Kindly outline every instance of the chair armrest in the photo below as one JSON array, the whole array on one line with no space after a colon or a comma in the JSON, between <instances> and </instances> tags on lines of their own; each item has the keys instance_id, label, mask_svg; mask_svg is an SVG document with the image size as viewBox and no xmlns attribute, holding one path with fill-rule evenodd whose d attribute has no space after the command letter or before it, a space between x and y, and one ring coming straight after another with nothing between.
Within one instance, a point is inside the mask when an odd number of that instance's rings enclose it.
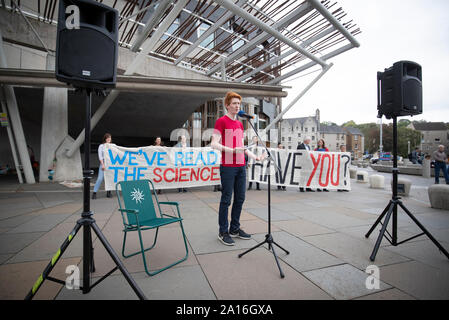
<instances>
[{"instance_id":1,"label":"chair armrest","mask_svg":"<svg viewBox=\"0 0 449 320\"><path fill-rule=\"evenodd\" d=\"M159 202L159 204L174 205L178 206L179 205L178 202Z\"/></svg>"},{"instance_id":2,"label":"chair armrest","mask_svg":"<svg viewBox=\"0 0 449 320\"><path fill-rule=\"evenodd\" d=\"M135 209L117 209L122 212L131 213L138 214L139 212L139 210Z\"/></svg>"},{"instance_id":3,"label":"chair armrest","mask_svg":"<svg viewBox=\"0 0 449 320\"><path fill-rule=\"evenodd\" d=\"M178 202L159 202L159 204L174 205L175 205L177 210L178 216L180 219L181 217L181 215L179 210L179 206ZM166 215L164 216L174 217L169 215L161 213L161 215L163 216Z\"/></svg>"}]
</instances>

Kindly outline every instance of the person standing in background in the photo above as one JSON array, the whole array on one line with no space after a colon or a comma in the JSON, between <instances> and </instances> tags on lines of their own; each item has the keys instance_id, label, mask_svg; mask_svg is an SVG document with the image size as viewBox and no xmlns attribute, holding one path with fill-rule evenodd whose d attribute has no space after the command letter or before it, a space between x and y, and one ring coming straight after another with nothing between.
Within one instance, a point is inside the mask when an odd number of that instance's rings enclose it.
<instances>
[{"instance_id":1,"label":"person standing in background","mask_svg":"<svg viewBox=\"0 0 449 320\"><path fill-rule=\"evenodd\" d=\"M314 151L325 152L329 152L328 148L325 146L325 142L324 139L320 139L318 142L318 146L317 147ZM328 192L330 191L327 189L323 189L323 191ZM318 192L321 192L321 189L317 189Z\"/></svg>"},{"instance_id":2,"label":"person standing in background","mask_svg":"<svg viewBox=\"0 0 449 320\"><path fill-rule=\"evenodd\" d=\"M286 191L286 186L277 186L277 189L280 190ZM280 142L278 145L278 149L285 149L285 148Z\"/></svg>"},{"instance_id":3,"label":"person standing in background","mask_svg":"<svg viewBox=\"0 0 449 320\"><path fill-rule=\"evenodd\" d=\"M297 149L300 150L304 150L311 151L310 142L311 142L311 138L312 137L308 136L304 139L303 143L299 144L298 143ZM306 191L309 192L316 192L310 188L306 188ZM299 187L299 191L302 192L304 192L304 188L303 187Z\"/></svg>"},{"instance_id":4,"label":"person standing in background","mask_svg":"<svg viewBox=\"0 0 449 320\"><path fill-rule=\"evenodd\" d=\"M161 137L156 137L155 141L153 145L154 146L158 147L162 147L163 145L163 143ZM157 194L161 194L161 189L157 189Z\"/></svg>"},{"instance_id":5,"label":"person standing in background","mask_svg":"<svg viewBox=\"0 0 449 320\"><path fill-rule=\"evenodd\" d=\"M439 184L439 179L440 169L441 171L442 169L446 184L449 184L449 177L447 167L448 156L447 155L444 151L445 147L444 145L439 145L438 149L433 153L433 157L435 161L435 184Z\"/></svg>"},{"instance_id":6,"label":"person standing in background","mask_svg":"<svg viewBox=\"0 0 449 320\"><path fill-rule=\"evenodd\" d=\"M178 143L174 146L180 148L185 148L190 147L189 142L187 140L185 135L183 135L178 138ZM178 191L179 193L184 192L184 193L188 191L187 190L186 188L178 188Z\"/></svg>"},{"instance_id":7,"label":"person standing in background","mask_svg":"<svg viewBox=\"0 0 449 320\"><path fill-rule=\"evenodd\" d=\"M98 156L100 163L97 180L95 184L92 196L92 199L96 199L96 195L104 179L104 171L106 170L104 162L104 148L106 143L111 143L112 141L112 137L110 133L105 133L104 138L103 136L102 144L99 145L98 150ZM107 191L107 197L110 198L112 197L111 191Z\"/></svg>"}]
</instances>

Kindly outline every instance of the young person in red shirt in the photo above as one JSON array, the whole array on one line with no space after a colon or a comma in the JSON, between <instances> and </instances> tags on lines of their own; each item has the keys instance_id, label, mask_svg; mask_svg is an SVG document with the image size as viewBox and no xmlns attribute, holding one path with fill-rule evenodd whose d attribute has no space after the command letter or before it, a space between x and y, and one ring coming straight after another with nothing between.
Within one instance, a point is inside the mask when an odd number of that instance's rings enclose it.
<instances>
[{"instance_id":1,"label":"young person in red shirt","mask_svg":"<svg viewBox=\"0 0 449 320\"><path fill-rule=\"evenodd\" d=\"M264 155L259 157L250 151L244 148L244 131L242 123L237 119L237 114L240 110L241 100L241 96L233 92L227 92L224 102L227 113L216 121L211 144L211 147L222 152L220 172L222 191L219 210L219 239L223 244L231 246L235 244L233 237L238 237L242 239L251 239L251 235L244 232L240 227L240 217L243 203L245 199L246 181L246 177L245 154L249 157L256 160L262 160L266 157ZM232 207L230 227L228 220L228 209L231 203L233 192L234 194L234 199Z\"/></svg>"}]
</instances>

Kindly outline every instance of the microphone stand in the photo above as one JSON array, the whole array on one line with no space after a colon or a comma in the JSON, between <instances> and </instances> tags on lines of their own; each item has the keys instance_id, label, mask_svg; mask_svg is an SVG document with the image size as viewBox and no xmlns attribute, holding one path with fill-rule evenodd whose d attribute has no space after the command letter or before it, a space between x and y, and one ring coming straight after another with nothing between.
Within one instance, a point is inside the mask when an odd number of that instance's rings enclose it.
<instances>
[{"instance_id":1,"label":"microphone stand","mask_svg":"<svg viewBox=\"0 0 449 320\"><path fill-rule=\"evenodd\" d=\"M250 121L248 119L248 122L261 143L266 152L268 156L268 161L270 162L267 168L270 167L270 174L268 174L268 232L265 236L265 240L257 245L242 253L237 256L240 258L243 256L264 244L268 244L269 251L272 251L274 257L279 270L281 278L284 278L285 276L282 270L276 253L274 249L274 244L281 249L287 254L290 252L288 251L276 243L273 238L271 232L271 169L270 165L273 164L280 175L280 170L273 158L270 152Z\"/></svg>"}]
</instances>

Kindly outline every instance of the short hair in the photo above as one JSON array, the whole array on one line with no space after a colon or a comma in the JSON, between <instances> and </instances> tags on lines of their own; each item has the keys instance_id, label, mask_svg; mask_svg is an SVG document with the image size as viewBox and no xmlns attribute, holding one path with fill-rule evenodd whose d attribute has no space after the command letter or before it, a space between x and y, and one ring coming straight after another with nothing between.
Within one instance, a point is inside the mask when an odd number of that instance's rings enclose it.
<instances>
[{"instance_id":1,"label":"short hair","mask_svg":"<svg viewBox=\"0 0 449 320\"><path fill-rule=\"evenodd\" d=\"M241 102L242 98L239 94L238 94L234 92L230 91L228 92L227 92L224 100L225 106L230 105L232 99L235 98L239 99Z\"/></svg>"},{"instance_id":2,"label":"short hair","mask_svg":"<svg viewBox=\"0 0 449 320\"><path fill-rule=\"evenodd\" d=\"M112 138L110 133L105 133L103 137L102 143L106 143L106 139L108 138Z\"/></svg>"},{"instance_id":3,"label":"short hair","mask_svg":"<svg viewBox=\"0 0 449 320\"><path fill-rule=\"evenodd\" d=\"M306 136L304 140L304 141L308 140L312 140L310 136Z\"/></svg>"}]
</instances>

